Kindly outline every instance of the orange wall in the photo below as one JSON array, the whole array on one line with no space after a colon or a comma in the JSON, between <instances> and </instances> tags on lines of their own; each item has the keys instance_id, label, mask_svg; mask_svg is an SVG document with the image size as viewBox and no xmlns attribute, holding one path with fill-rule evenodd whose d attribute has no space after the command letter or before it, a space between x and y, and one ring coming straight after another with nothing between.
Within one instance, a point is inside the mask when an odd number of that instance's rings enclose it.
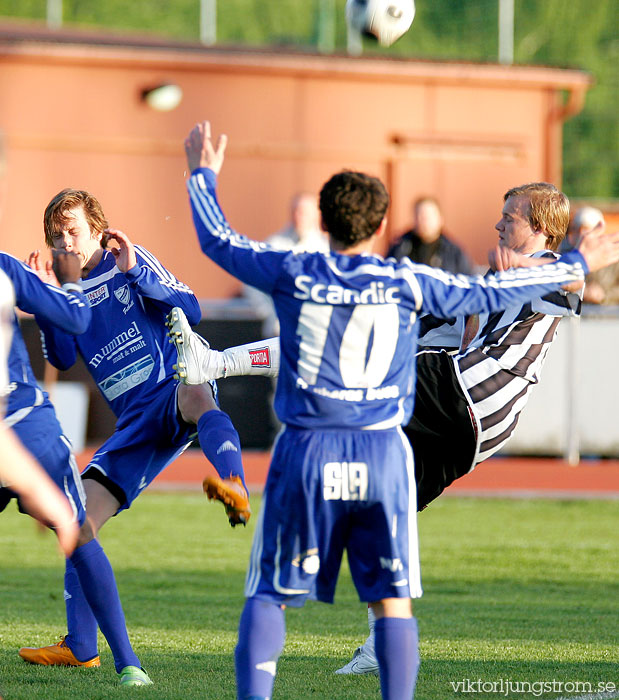
<instances>
[{"instance_id":1,"label":"orange wall","mask_svg":"<svg viewBox=\"0 0 619 700\"><path fill-rule=\"evenodd\" d=\"M202 298L226 297L238 291L238 284L202 256L195 239L184 186L183 138L197 119L210 118L216 134L225 129L229 136L228 158L220 179L219 198L233 228L261 240L285 223L291 195L301 189L317 190L333 172L346 167L365 170L382 177L392 190L391 229L396 233L408 226L411 201L420 194L435 194L443 204L447 229L480 264L495 241L494 229L505 189L526 181L556 178L561 162L548 144L560 140L561 123L556 98L558 88L586 90L589 77L574 71L426 63L356 58L171 50L34 43L0 45L0 127L5 133L9 166L2 224L2 248L20 257L42 245L42 213L49 199L66 185L90 190L100 199L112 226L123 229L134 240L149 248ZM164 80L180 84L185 96L179 108L169 113L155 113L140 100L141 89Z\"/></svg>"}]
</instances>

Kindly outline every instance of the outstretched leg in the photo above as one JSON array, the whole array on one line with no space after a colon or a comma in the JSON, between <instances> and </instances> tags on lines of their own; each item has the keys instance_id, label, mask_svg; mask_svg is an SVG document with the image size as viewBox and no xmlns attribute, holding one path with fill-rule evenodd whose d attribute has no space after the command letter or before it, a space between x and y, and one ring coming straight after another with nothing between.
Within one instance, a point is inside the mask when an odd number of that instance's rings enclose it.
<instances>
[{"instance_id":1,"label":"outstretched leg","mask_svg":"<svg viewBox=\"0 0 619 700\"><path fill-rule=\"evenodd\" d=\"M279 373L280 357L279 338L272 338L234 347L221 351L211 349L208 342L192 330L182 309L175 307L168 315L166 324L169 330L168 334L177 351L178 359L175 369L177 378L185 385L199 385L209 381L232 376L241 376L250 375L276 377Z\"/></svg>"},{"instance_id":2,"label":"outstretched leg","mask_svg":"<svg viewBox=\"0 0 619 700\"><path fill-rule=\"evenodd\" d=\"M198 386L188 386L180 384L178 388L178 406L180 414L185 422L197 425L198 437L203 453L216 470L219 477L207 476L203 483L203 488L209 499L216 499L223 503L231 525L246 524L251 513L247 488L244 479L240 440L229 416L218 408L213 393L213 388L209 382Z\"/></svg>"}]
</instances>

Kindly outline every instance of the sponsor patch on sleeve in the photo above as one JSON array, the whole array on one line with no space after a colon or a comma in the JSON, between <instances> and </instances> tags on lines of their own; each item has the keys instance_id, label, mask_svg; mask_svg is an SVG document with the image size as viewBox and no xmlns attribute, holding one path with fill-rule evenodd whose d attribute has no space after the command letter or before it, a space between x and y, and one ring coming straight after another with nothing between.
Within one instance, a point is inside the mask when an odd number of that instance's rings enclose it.
<instances>
[{"instance_id":1,"label":"sponsor patch on sleeve","mask_svg":"<svg viewBox=\"0 0 619 700\"><path fill-rule=\"evenodd\" d=\"M267 347L250 350L249 353L251 360L251 366L256 367L271 367L271 360L269 347Z\"/></svg>"}]
</instances>

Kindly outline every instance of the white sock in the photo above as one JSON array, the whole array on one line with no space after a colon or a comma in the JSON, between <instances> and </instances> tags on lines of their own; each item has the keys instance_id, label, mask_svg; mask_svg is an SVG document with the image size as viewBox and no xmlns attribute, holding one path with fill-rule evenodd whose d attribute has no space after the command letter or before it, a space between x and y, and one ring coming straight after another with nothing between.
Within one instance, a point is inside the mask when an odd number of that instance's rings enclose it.
<instances>
[{"instance_id":1,"label":"white sock","mask_svg":"<svg viewBox=\"0 0 619 700\"><path fill-rule=\"evenodd\" d=\"M376 621L375 615L371 607L368 607L368 617L369 635L365 641L362 646L365 653L370 656L375 656L375 634L374 630Z\"/></svg>"},{"instance_id":2,"label":"white sock","mask_svg":"<svg viewBox=\"0 0 619 700\"><path fill-rule=\"evenodd\" d=\"M280 358L280 345L278 337L226 349L221 353L223 365L221 377L254 375L275 377L279 374Z\"/></svg>"}]
</instances>

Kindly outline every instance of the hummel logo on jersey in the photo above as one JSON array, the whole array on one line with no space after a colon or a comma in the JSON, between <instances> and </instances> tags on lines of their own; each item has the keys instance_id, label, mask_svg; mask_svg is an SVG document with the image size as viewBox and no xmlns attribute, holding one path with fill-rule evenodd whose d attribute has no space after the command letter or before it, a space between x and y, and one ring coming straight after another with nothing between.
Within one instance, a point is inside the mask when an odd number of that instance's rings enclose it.
<instances>
[{"instance_id":1,"label":"hummel logo on jersey","mask_svg":"<svg viewBox=\"0 0 619 700\"><path fill-rule=\"evenodd\" d=\"M72 598L71 594L65 589L63 593L64 600L66 601Z\"/></svg>"},{"instance_id":2,"label":"hummel logo on jersey","mask_svg":"<svg viewBox=\"0 0 619 700\"><path fill-rule=\"evenodd\" d=\"M143 476L138 486L138 487L140 490L145 488L147 485L147 483L145 477Z\"/></svg>"},{"instance_id":3,"label":"hummel logo on jersey","mask_svg":"<svg viewBox=\"0 0 619 700\"><path fill-rule=\"evenodd\" d=\"M267 347L251 350L249 351L251 366L271 367L271 363L269 347Z\"/></svg>"},{"instance_id":4,"label":"hummel logo on jersey","mask_svg":"<svg viewBox=\"0 0 619 700\"><path fill-rule=\"evenodd\" d=\"M116 352L120 346L124 346L125 344L137 342L142 340L142 336L139 328L137 322L133 321L127 329L116 336L106 345L101 348L87 363L96 368L105 359Z\"/></svg>"},{"instance_id":5,"label":"hummel logo on jersey","mask_svg":"<svg viewBox=\"0 0 619 700\"><path fill-rule=\"evenodd\" d=\"M238 450L236 446L229 440L227 440L221 444L217 451L218 456L220 453L228 451L233 451L237 452Z\"/></svg>"}]
</instances>

